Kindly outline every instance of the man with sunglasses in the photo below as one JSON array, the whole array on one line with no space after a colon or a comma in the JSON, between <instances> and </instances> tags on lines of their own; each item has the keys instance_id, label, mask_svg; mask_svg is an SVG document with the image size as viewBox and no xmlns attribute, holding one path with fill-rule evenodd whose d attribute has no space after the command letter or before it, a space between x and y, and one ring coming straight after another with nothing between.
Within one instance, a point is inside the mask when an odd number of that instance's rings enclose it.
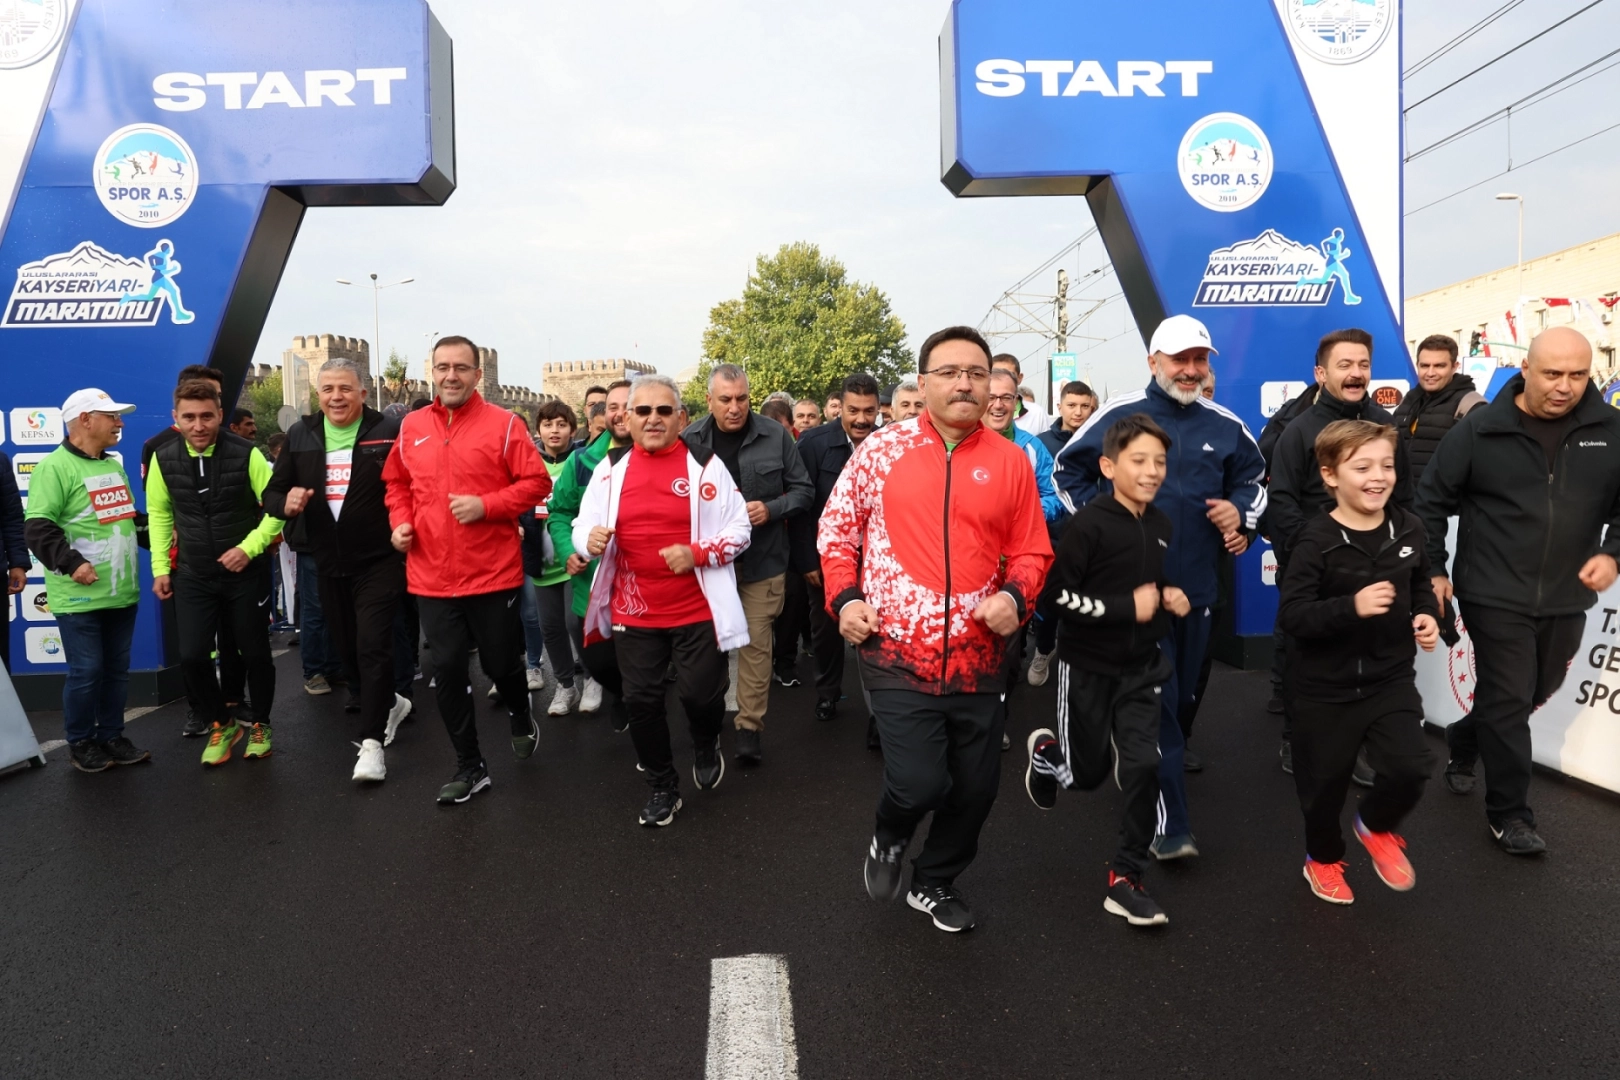
<instances>
[{"instance_id":1,"label":"man with sunglasses","mask_svg":"<svg viewBox=\"0 0 1620 1080\"><path fill-rule=\"evenodd\" d=\"M749 644L738 650L737 701L735 755L741 766L759 765L761 758L761 737L772 678L773 622L784 609L789 548L786 519L808 511L814 492L797 451L793 431L751 412L747 372L733 364L721 364L712 369L708 385L708 415L681 435L689 447L708 449L717 455L742 492L752 530L750 545L735 563L739 593L748 624ZM791 663L777 677L786 687L799 684ZM796 650L796 639L785 643Z\"/></svg>"},{"instance_id":2,"label":"man with sunglasses","mask_svg":"<svg viewBox=\"0 0 1620 1080\"><path fill-rule=\"evenodd\" d=\"M990 393L990 350L979 332L960 325L931 334L918 353L926 410L915 420L882 428L862 442L843 471L821 518L818 541L829 612L837 616L843 637L855 646L883 746L886 780L864 869L867 892L875 899L894 899L902 887L901 859L923 817L935 813L925 844L915 861L907 905L930 915L936 928L950 932L968 930L975 919L953 882L972 861L999 782L1008 643L1029 615L1053 558L1031 464L1015 443L980 425Z\"/></svg>"},{"instance_id":3,"label":"man with sunglasses","mask_svg":"<svg viewBox=\"0 0 1620 1080\"><path fill-rule=\"evenodd\" d=\"M573 546L600 560L585 620L586 647L604 637L614 638L634 745L652 795L639 816L642 826L668 826L682 807L667 718L665 674L673 661L677 694L687 718L694 746L693 777L698 789L714 789L725 773L719 742L729 678L726 652L749 645L749 629L737 588L734 561L749 545L751 529L746 503L717 453L679 438L687 418L676 383L664 375L642 375L631 385L629 427L634 446L611 451L593 474L573 526Z\"/></svg>"},{"instance_id":4,"label":"man with sunglasses","mask_svg":"<svg viewBox=\"0 0 1620 1080\"><path fill-rule=\"evenodd\" d=\"M432 655L437 702L457 755L457 774L439 791L439 804L463 803L492 783L479 748L467 660L473 647L510 714L512 749L519 761L531 757L538 741L528 694L519 598L523 577L518 517L548 497L552 480L522 421L510 412L487 403L477 391L482 375L478 348L466 337L448 336L435 343L429 366L437 397L432 405L405 416L383 470L393 547L406 553L407 590L418 598L421 625Z\"/></svg>"}]
</instances>

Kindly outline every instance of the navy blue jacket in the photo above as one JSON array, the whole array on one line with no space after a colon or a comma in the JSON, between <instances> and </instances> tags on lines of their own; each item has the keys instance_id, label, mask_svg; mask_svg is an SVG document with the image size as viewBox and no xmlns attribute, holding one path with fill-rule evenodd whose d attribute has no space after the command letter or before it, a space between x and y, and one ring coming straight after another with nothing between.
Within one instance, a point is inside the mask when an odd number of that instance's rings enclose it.
<instances>
[{"instance_id":1,"label":"navy blue jacket","mask_svg":"<svg viewBox=\"0 0 1620 1080\"><path fill-rule=\"evenodd\" d=\"M27 568L31 565L29 552L24 535L25 523L24 508L9 457L0 451L0 562L4 563L0 570Z\"/></svg>"},{"instance_id":2,"label":"navy blue jacket","mask_svg":"<svg viewBox=\"0 0 1620 1080\"><path fill-rule=\"evenodd\" d=\"M1172 540L1164 568L1165 580L1183 589L1194 606L1213 606L1219 597L1218 571L1225 549L1220 533L1208 519L1207 499L1231 500L1241 515L1241 528L1252 533L1266 507L1265 462L1251 433L1235 414L1202 396L1183 406L1152 381L1145 391L1113 398L1097 410L1072 437L1057 458L1054 479L1062 497L1072 510L1086 504L1101 491L1111 490L1098 465L1105 433L1117 421L1136 412L1148 415L1167 432L1173 442L1167 458L1167 477L1154 503L1173 522Z\"/></svg>"},{"instance_id":3,"label":"navy blue jacket","mask_svg":"<svg viewBox=\"0 0 1620 1080\"><path fill-rule=\"evenodd\" d=\"M1047 449L1055 461L1058 455L1069 440L1072 433L1065 431L1062 426L1062 421L1060 417L1045 431L1038 435L1039 440Z\"/></svg>"}]
</instances>

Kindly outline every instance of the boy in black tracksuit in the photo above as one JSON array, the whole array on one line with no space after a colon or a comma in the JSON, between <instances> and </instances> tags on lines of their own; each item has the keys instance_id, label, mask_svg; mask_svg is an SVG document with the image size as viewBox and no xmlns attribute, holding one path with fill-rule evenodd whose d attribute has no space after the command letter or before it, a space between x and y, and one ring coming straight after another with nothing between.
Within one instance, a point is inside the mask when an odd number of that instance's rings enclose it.
<instances>
[{"instance_id":1,"label":"boy in black tracksuit","mask_svg":"<svg viewBox=\"0 0 1620 1080\"><path fill-rule=\"evenodd\" d=\"M1115 423L1105 434L1101 470L1115 490L1092 499L1072 517L1058 546L1048 585L1058 617L1058 733L1042 727L1029 735L1026 789L1039 808L1052 809L1059 786L1093 791L1112 773L1125 798L1120 845L1110 872L1105 910L1139 926L1165 924L1169 919L1141 886L1157 821L1161 691L1172 670L1157 644L1167 633L1166 611L1184 616L1190 607L1183 591L1163 581L1163 562L1172 534L1171 520L1150 504L1164 478L1170 437L1145 414L1134 414Z\"/></svg>"},{"instance_id":2,"label":"boy in black tracksuit","mask_svg":"<svg viewBox=\"0 0 1620 1080\"><path fill-rule=\"evenodd\" d=\"M1388 501L1396 485L1396 429L1357 419L1330 423L1316 439L1315 453L1326 488L1335 495L1337 507L1317 513L1296 535L1280 597L1278 625L1291 639L1285 690L1293 723L1294 778L1305 819L1307 857L1303 874L1317 896L1332 903L1351 904L1354 895L1344 880L1345 846L1339 822L1359 746L1366 742L1378 776L1359 807L1354 829L1382 881L1398 891L1410 890L1416 879L1395 829L1417 802L1432 765L1422 732L1423 709L1412 666L1418 644L1431 651L1438 637L1439 608L1432 587L1423 526L1417 516Z\"/></svg>"}]
</instances>

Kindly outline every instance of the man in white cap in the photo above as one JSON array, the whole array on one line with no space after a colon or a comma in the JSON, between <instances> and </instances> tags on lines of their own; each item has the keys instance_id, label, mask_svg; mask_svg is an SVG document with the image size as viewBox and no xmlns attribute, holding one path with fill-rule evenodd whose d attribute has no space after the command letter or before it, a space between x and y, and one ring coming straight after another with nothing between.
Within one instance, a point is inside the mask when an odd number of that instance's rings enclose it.
<instances>
[{"instance_id":1,"label":"man in white cap","mask_svg":"<svg viewBox=\"0 0 1620 1080\"><path fill-rule=\"evenodd\" d=\"M137 572L136 510L129 481L120 460L106 452L121 439L123 416L137 407L116 401L99 389L89 388L72 393L61 408L67 439L37 464L30 481L25 524L26 544L45 569L47 601L57 623L68 670L63 692L65 733L74 767L92 773L150 758L124 736L124 715L131 645L140 587Z\"/></svg>"},{"instance_id":2,"label":"man in white cap","mask_svg":"<svg viewBox=\"0 0 1620 1080\"><path fill-rule=\"evenodd\" d=\"M1210 357L1216 353L1206 326L1188 315L1175 315L1163 320L1152 336L1148 363L1153 378L1144 391L1111 398L1073 435L1057 457L1054 478L1061 496L1073 511L1104 489L1099 464L1105 431L1119 419L1138 412L1147 415L1169 434L1172 444L1167 475L1154 504L1172 519L1173 535L1164 565L1166 580L1186 592L1191 609L1188 615L1171 619L1171 633L1159 643L1173 674L1163 689L1159 741L1161 755L1159 824L1151 851L1160 860L1198 855L1188 816L1183 771L1202 767L1185 746L1195 708L1198 677L1209 643L1220 562L1226 552L1236 555L1246 550L1266 505L1265 462L1252 435L1238 416L1202 395L1211 378Z\"/></svg>"}]
</instances>

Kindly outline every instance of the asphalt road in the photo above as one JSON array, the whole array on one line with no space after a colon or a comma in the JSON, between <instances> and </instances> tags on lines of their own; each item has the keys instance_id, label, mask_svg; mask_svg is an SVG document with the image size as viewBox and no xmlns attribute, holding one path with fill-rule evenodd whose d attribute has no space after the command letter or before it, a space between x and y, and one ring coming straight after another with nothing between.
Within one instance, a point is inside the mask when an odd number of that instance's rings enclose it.
<instances>
[{"instance_id":1,"label":"asphalt road","mask_svg":"<svg viewBox=\"0 0 1620 1080\"><path fill-rule=\"evenodd\" d=\"M881 774L855 690L834 723L814 722L810 689L774 690L761 769L728 772L715 792L685 791L686 809L670 829L639 829L635 817L646 795L628 741L601 718L543 719L540 751L522 764L506 748L504 714L480 705L494 788L465 806L439 808L433 796L452 771L450 748L430 699L390 751L386 784L357 789L340 694L314 700L300 692L295 654L281 658L274 758L203 770L199 742L180 739L183 705L137 718L128 732L155 753L152 764L86 777L55 751L47 768L0 775L0 1077L702 1077L712 958L767 952L787 958L801 1077L1263 1076L1611 1077L1620 1072L1619 804L1539 776L1532 795L1551 854L1525 862L1495 851L1477 797L1455 798L1436 781L1406 829L1420 884L1404 896L1382 888L1352 842L1353 908L1314 900L1300 876L1302 830L1290 779L1277 769L1264 675L1217 670L1194 743L1209 767L1189 783L1201 859L1151 871L1148 884L1172 918L1163 930L1137 931L1101 911L1105 866L1117 828L1117 793L1064 794L1055 813L1038 812L1023 793L1021 733L1050 720L1053 687L1019 691L1000 799L985 830L979 860L959 882L980 920L972 934L946 936L915 911L866 899L859 872ZM41 738L61 738L58 718L39 716Z\"/></svg>"}]
</instances>

